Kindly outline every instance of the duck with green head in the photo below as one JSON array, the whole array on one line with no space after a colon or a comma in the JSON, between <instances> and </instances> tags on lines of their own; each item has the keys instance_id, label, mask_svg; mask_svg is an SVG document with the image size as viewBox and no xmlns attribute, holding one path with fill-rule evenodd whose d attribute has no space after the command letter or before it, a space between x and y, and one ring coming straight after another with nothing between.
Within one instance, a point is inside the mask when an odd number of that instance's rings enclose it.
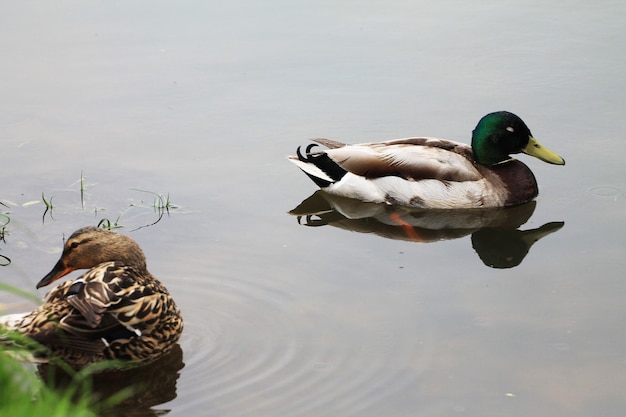
<instances>
[{"instance_id":1,"label":"duck with green head","mask_svg":"<svg viewBox=\"0 0 626 417\"><path fill-rule=\"evenodd\" d=\"M326 146L325 150L314 149L318 144L309 144L303 154L298 147L297 156L288 157L326 192L367 202L384 203L415 208L444 209L456 209L512 206L527 202L538 196L537 182L531 170L522 162L509 155L525 153L552 164L565 165L564 159L543 146L534 138L526 124L515 114L503 110L485 115L473 131L471 146L448 140L425 137L410 138L371 143L348 145L328 139L314 139L313 141Z\"/></svg>"}]
</instances>

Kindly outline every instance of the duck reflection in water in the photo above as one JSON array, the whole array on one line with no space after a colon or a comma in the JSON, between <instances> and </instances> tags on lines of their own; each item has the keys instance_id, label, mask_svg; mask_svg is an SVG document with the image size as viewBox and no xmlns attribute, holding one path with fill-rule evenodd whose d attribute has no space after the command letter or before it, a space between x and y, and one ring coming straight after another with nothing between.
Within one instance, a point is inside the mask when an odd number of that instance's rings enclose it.
<instances>
[{"instance_id":1,"label":"duck reflection in water","mask_svg":"<svg viewBox=\"0 0 626 417\"><path fill-rule=\"evenodd\" d=\"M426 243L460 238L471 234L472 245L484 264L493 268L511 268L519 265L528 253L533 244L542 238L561 229L565 222L549 222L535 229L519 230L519 227L527 222L535 211L536 201L531 201L522 205L505 208L453 210L411 209L375 203L365 203L353 199L337 196L318 190L288 213L297 217L299 223L308 226L321 226L330 225L346 230L363 233L372 233L386 238Z\"/></svg>"},{"instance_id":2,"label":"duck reflection in water","mask_svg":"<svg viewBox=\"0 0 626 417\"><path fill-rule=\"evenodd\" d=\"M181 369L184 367L182 349L178 343L169 352L147 366L131 367L127 369L117 368L109 371L99 372L92 375L88 389L96 404L103 404L121 394L121 402L113 400L111 405L103 408L98 414L104 417L114 416L153 417L167 415L172 410L157 407L176 398L177 394L176 388ZM72 372L66 372L67 368L45 363L38 366L38 371L42 379L52 388L56 390L63 390L76 385L76 375Z\"/></svg>"}]
</instances>

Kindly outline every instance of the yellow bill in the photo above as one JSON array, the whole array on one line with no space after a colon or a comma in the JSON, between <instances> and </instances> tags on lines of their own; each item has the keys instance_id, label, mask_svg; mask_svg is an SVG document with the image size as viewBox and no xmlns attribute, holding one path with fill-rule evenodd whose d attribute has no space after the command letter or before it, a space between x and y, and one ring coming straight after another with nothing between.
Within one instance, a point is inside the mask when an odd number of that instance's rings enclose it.
<instances>
[{"instance_id":1,"label":"yellow bill","mask_svg":"<svg viewBox=\"0 0 626 417\"><path fill-rule=\"evenodd\" d=\"M565 160L561 157L555 153L541 145L536 139L531 136L528 144L522 151L522 152L535 157L539 159L548 163L559 165L565 165Z\"/></svg>"}]
</instances>

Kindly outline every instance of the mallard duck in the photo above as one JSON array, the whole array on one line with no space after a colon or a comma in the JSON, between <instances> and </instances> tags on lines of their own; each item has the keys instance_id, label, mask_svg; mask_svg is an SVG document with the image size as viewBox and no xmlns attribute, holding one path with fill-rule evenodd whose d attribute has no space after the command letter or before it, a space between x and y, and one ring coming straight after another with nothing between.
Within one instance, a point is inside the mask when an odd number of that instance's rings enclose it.
<instances>
[{"instance_id":1,"label":"mallard duck","mask_svg":"<svg viewBox=\"0 0 626 417\"><path fill-rule=\"evenodd\" d=\"M171 350L179 339L183 328L183 321L179 309L167 290L147 269L145 257L139 245L130 237L100 228L84 227L74 232L65 243L61 257L51 271L39 281L36 288L41 288L78 269L90 269L86 273L75 279L59 284L47 294L41 306L17 319L13 318L11 328L33 339L72 366L77 368L93 363L111 359L139 363L149 363Z\"/></svg>"},{"instance_id":2,"label":"mallard duck","mask_svg":"<svg viewBox=\"0 0 626 417\"><path fill-rule=\"evenodd\" d=\"M309 144L303 154L298 146L297 156L289 156L290 160L306 173L318 186L328 193L364 201L418 208L447 209L498 207L518 205L534 199L538 193L537 183L531 170L524 164L509 155L523 152L551 164L565 165L564 159L541 145L532 135L528 127L518 116L506 111L499 111L484 116L473 131L471 146L448 140L424 137L402 139L373 143L350 145L327 139L312 140L329 148L325 150L314 150L317 144Z\"/></svg>"}]
</instances>

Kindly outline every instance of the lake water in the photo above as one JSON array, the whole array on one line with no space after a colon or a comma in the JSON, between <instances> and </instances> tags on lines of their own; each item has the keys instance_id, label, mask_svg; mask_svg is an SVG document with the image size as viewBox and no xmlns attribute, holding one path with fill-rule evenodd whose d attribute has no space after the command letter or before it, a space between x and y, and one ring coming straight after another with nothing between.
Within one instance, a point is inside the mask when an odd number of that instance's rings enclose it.
<instances>
[{"instance_id":1,"label":"lake water","mask_svg":"<svg viewBox=\"0 0 626 417\"><path fill-rule=\"evenodd\" d=\"M127 404L126 414L182 416L622 416L626 410L625 208L626 2L487 1L475 5L462 1L260 2L244 1L4 2L0 7L0 125L2 174L0 225L9 219L0 248L2 282L41 296L34 285L56 263L64 237L77 228L107 219L138 241L146 253L150 270L167 285L183 311L186 325L179 352L145 372L102 384L122 387L137 379L155 381L148 390ZM315 192L315 185L284 157L314 136L352 143L424 135L468 142L478 118L497 109L519 114L542 143L567 159L563 168L521 155L537 176L541 192L536 202L509 212L442 220L427 213L391 212L383 207L354 207L344 201L328 201ZM0 305L7 313L31 309L35 306L9 293L0 293ZM169 213L154 208L155 193L171 200ZM54 208L46 212L41 194Z\"/></svg>"}]
</instances>

